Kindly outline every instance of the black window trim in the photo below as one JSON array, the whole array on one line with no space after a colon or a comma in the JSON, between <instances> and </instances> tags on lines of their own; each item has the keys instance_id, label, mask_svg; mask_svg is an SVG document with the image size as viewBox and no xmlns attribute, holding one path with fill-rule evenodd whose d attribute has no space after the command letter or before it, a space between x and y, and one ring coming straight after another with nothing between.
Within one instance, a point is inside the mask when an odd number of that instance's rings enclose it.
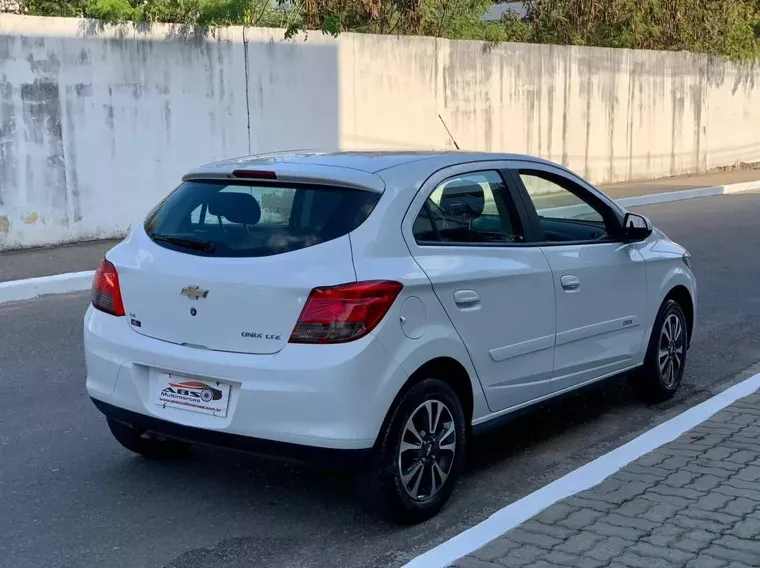
<instances>
[{"instance_id":1,"label":"black window trim","mask_svg":"<svg viewBox=\"0 0 760 568\"><path fill-rule=\"evenodd\" d=\"M438 227L432 223L432 217L428 203L432 194L440 185L453 178L467 176L480 173L493 172L500 176L506 190L503 195L504 205L509 209L510 203L514 206L510 214L512 222L519 222L523 238L523 242L485 243L476 243L433 241L420 241L411 233L416 246L428 248L433 247L450 247L471 248L475 247L492 248L509 248L535 246L532 242L534 235L534 229L521 197L516 195L513 179L508 170L503 166L495 166L464 171L447 176L433 186L425 195L423 202L412 219L412 226L421 213L423 209L427 209L427 214L431 221L434 230L438 235ZM471 165L483 165L474 163Z\"/></svg>"},{"instance_id":2,"label":"black window trim","mask_svg":"<svg viewBox=\"0 0 760 568\"><path fill-rule=\"evenodd\" d=\"M549 247L580 245L601 245L625 242L621 235L622 223L617 211L600 198L557 168L551 168L543 164L526 162L511 164L505 173L509 175L530 220L533 240L525 244L532 246ZM567 187L561 184L557 184L597 211L603 217L608 234L608 238L599 240L549 241L545 239L537 211L529 194L520 176L520 172L535 175L551 182L552 177L567 181Z\"/></svg>"}]
</instances>

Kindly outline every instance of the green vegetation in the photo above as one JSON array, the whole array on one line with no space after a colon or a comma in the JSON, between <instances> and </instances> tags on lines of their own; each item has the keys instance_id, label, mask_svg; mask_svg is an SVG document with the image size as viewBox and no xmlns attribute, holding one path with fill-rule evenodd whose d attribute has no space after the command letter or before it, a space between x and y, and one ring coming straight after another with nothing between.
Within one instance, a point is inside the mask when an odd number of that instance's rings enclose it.
<instances>
[{"instance_id":1,"label":"green vegetation","mask_svg":"<svg viewBox=\"0 0 760 568\"><path fill-rule=\"evenodd\" d=\"M164 22L211 27L226 25L269 26L286 28L286 38L312 29L335 35L343 31L385 34L419 35L498 42L509 41L647 49L682 50L725 56L742 60L757 59L760 54L760 0L525 0L531 17L524 21L509 13L498 22L483 22L482 18L492 0L291 0L178 0L26 0L23 5L26 14L94 18L112 22Z\"/></svg>"},{"instance_id":2,"label":"green vegetation","mask_svg":"<svg viewBox=\"0 0 760 568\"><path fill-rule=\"evenodd\" d=\"M316 30L335 36L344 31L385 34L425 35L482 39L482 25L480 18L491 4L490 0L242 0L26 0L23 4L23 12L33 15L94 18L112 23L133 22L161 22L210 27L234 25L280 27L286 29L286 38L303 31Z\"/></svg>"},{"instance_id":3,"label":"green vegetation","mask_svg":"<svg viewBox=\"0 0 760 568\"><path fill-rule=\"evenodd\" d=\"M534 0L528 41L542 43L568 44L641 49L682 50L726 56L736 59L756 59L760 53L760 0Z\"/></svg>"}]
</instances>

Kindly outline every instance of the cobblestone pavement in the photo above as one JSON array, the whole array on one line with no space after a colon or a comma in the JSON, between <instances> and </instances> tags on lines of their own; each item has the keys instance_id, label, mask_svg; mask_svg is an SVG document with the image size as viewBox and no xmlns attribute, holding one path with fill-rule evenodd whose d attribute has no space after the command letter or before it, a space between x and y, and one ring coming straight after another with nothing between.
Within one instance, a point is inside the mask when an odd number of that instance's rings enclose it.
<instances>
[{"instance_id":1,"label":"cobblestone pavement","mask_svg":"<svg viewBox=\"0 0 760 568\"><path fill-rule=\"evenodd\" d=\"M555 504L513 530L453 564L457 568L529 567L534 568L649 568L672 567L701 568L760 568L760 394L756 393L728 407L674 441L632 463L597 486Z\"/></svg>"}]
</instances>

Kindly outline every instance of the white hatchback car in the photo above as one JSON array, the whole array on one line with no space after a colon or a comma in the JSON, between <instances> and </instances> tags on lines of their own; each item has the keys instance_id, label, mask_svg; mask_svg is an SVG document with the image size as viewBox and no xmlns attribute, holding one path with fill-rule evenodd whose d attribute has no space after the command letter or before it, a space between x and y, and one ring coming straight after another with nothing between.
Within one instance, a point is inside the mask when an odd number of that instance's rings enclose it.
<instances>
[{"instance_id":1,"label":"white hatchback car","mask_svg":"<svg viewBox=\"0 0 760 568\"><path fill-rule=\"evenodd\" d=\"M448 499L461 472L468 438L525 407L628 370L651 399L672 397L681 380L695 320L696 286L688 253L639 216L629 213L568 169L540 159L517 155L455 152L275 154L221 162L192 171L122 242L107 253L94 278L92 300L84 321L88 392L120 444L149 458L176 457L192 442L331 464L357 462L372 502L396 519L415 523L434 515Z\"/></svg>"}]
</instances>

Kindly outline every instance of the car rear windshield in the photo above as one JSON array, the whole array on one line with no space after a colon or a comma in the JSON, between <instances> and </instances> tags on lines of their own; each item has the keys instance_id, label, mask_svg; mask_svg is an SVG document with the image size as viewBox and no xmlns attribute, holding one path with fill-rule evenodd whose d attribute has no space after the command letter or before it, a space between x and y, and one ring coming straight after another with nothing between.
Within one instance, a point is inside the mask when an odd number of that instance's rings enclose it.
<instances>
[{"instance_id":1,"label":"car rear windshield","mask_svg":"<svg viewBox=\"0 0 760 568\"><path fill-rule=\"evenodd\" d=\"M366 220L379 200L380 195L369 191L310 185L253 184L214 180L210 181L186 181L167 197L147 218L144 226L147 234L157 244L174 250L204 256L227 257L259 257L275 255L316 245L348 234Z\"/></svg>"}]
</instances>

